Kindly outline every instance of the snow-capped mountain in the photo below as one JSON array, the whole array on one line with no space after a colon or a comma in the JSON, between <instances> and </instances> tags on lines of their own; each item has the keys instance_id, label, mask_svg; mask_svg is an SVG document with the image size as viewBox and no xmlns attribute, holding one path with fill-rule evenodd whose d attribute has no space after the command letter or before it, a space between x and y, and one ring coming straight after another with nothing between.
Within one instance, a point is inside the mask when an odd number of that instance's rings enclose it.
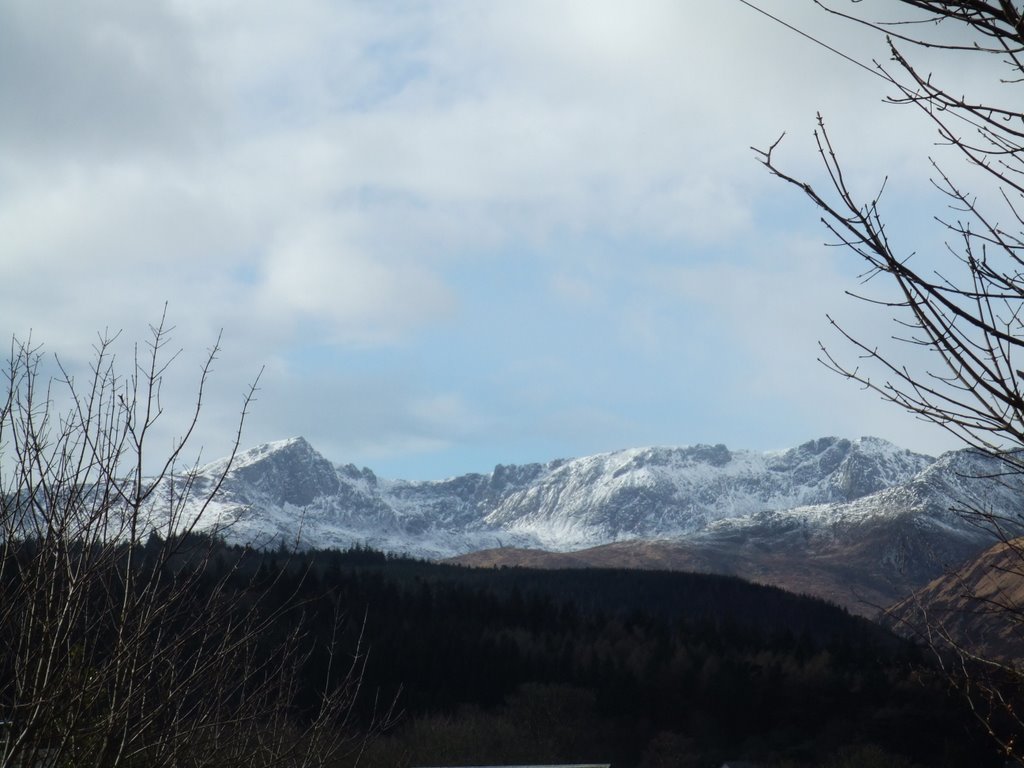
<instances>
[{"instance_id":1,"label":"snow-capped mountain","mask_svg":"<svg viewBox=\"0 0 1024 768\"><path fill-rule=\"evenodd\" d=\"M926 582L991 543L991 537L952 509L971 502L997 514L1016 515L1024 496L1024 484L1016 474L996 480L999 468L994 458L966 451L952 452L937 459L900 449L878 438L822 438L785 451L763 453L710 446L632 449L540 464L496 467L490 474L469 474L437 482L381 479L368 469L330 463L301 437L265 444L237 455L219 492L203 514L201 528L216 529L230 541L266 546L343 547L358 544L431 558L463 556L466 561L512 563L523 550L577 553L579 563L587 563L583 550L600 553L596 561L647 566L676 562L678 566L735 573L749 578L797 584L805 591L824 593L843 603L841 591L853 582L874 599L883 600ZM196 479L197 499L210 490L227 465L223 459L200 469ZM491 555L467 555L490 549Z\"/></svg>"},{"instance_id":2,"label":"snow-capped mountain","mask_svg":"<svg viewBox=\"0 0 1024 768\"><path fill-rule=\"evenodd\" d=\"M852 441L826 437L783 452L731 451L724 446L632 449L576 459L520 466L498 466L491 474L471 474L440 481L421 482L379 479L370 469L332 465L301 437L256 447L237 456L216 499L203 520L206 526L230 524L226 532L230 540L269 544L280 539L306 546L346 545L357 542L425 556L448 556L499 544L566 550L621 540L663 538L691 538L724 527L765 526L774 514L782 525L791 517L828 520L860 514L859 509L875 509L870 502L856 503L897 488L912 494L913 482L929 482L927 470L937 465L935 459L903 450L872 437ZM224 459L202 468L196 482L200 494L226 466ZM886 497L887 510L912 503Z\"/></svg>"},{"instance_id":3,"label":"snow-capped mountain","mask_svg":"<svg viewBox=\"0 0 1024 768\"><path fill-rule=\"evenodd\" d=\"M854 441L825 438L779 453L732 452L723 445L682 448L652 448L621 451L573 460L553 468L528 486L508 494L484 520L489 526L533 536L544 547L562 549L636 538L679 538L699 533L718 521L740 518L761 512L809 505L851 501L911 479L932 463L933 459L896 448L887 442L870 437Z\"/></svg>"},{"instance_id":4,"label":"snow-capped mountain","mask_svg":"<svg viewBox=\"0 0 1024 768\"><path fill-rule=\"evenodd\" d=\"M976 512L1001 517L1012 534L1024 500L1024 480L991 457L965 450L945 454L905 480L847 501L774 508L709 521L703 528L681 535L622 540L572 552L568 562L565 556L548 557L538 551L508 548L475 552L456 558L458 562L477 565L584 566L673 568L731 574L826 598L869 616L986 548L994 539L990 529L979 522ZM855 462L862 467L872 466L862 450ZM795 450L805 453L811 444Z\"/></svg>"}]
</instances>

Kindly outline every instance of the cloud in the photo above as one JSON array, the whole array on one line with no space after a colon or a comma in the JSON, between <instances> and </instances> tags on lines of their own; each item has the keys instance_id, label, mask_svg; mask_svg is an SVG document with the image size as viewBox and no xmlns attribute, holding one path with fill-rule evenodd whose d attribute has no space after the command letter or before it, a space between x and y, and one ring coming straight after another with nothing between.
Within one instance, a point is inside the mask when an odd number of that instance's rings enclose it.
<instances>
[{"instance_id":1,"label":"cloud","mask_svg":"<svg viewBox=\"0 0 1024 768\"><path fill-rule=\"evenodd\" d=\"M845 332L922 374L936 363L927 350L897 340L907 330L893 321L898 312L851 296L849 291L876 299L889 298L887 283L865 285L850 276L853 254L822 249L818 242L803 236L784 236L778 241L768 235L762 255L746 262L669 267L658 283L703 316L703 332L709 341L726 340L717 377L721 387L721 401L733 401L736 419L741 423L761 420L767 437L773 429L777 435L792 434L796 440L813 437L815 430L843 436L880 435L909 448L934 455L958 446L956 441L937 426L916 419L857 383L846 380L823 364L822 344L841 364L873 377L879 384L890 378L887 370L863 358L829 321L830 316ZM757 408L772 409L759 417Z\"/></svg>"},{"instance_id":2,"label":"cloud","mask_svg":"<svg viewBox=\"0 0 1024 768\"><path fill-rule=\"evenodd\" d=\"M0 7L0 102L4 103L5 118L0 123L0 142L9 156L15 149L25 161L74 162L122 157L128 154L175 154L186 151L198 141L212 110L187 26L162 2L136 3L87 1L60 8L15 0Z\"/></svg>"},{"instance_id":3,"label":"cloud","mask_svg":"<svg viewBox=\"0 0 1024 768\"><path fill-rule=\"evenodd\" d=\"M829 304L812 279L840 290L847 273L834 274L806 255L790 261L789 241L761 237L763 229L804 236L816 217L757 165L749 148L791 131L781 150L792 171L821 178L810 134L817 109L827 115L841 149L853 148L850 182L870 190L890 171L901 200L917 200L924 185L897 186L918 169L926 151L910 111L880 108L880 82L735 3L708 3L695 10L667 0L630 4L601 0L409 4L250 0L89 0L57 13L43 5L17 0L0 5L0 330L23 333L29 327L56 352L87 351L95 330L111 327L139 337L168 301L180 346L201 351L225 328L224 370L250 374L269 364L256 431L263 439L316 428L342 452L377 442L381 453L435 449L477 439L483 424L510 424L508 391L489 399L474 386L535 388L536 404L515 415L520 435L564 423L569 384L613 392L622 351L653 380L680 375L669 361L675 344L696 355L745 354L751 381L782 395L792 380L807 382L807 315ZM885 53L878 36L835 22L817 9L775 1L767 6L866 60ZM353 390L335 366L374 349L409 355L395 370L376 360ZM612 431L641 420L598 396L577 406ZM691 314L697 305L715 314L717 328L698 332ZM369 417L335 405L338 391L368 405ZM508 286L518 270L536 272L531 291ZM519 371L507 381L474 372L483 358L496 371ZM406 388L383 386L392 375L416 380ZM454 423L478 425L461 434Z\"/></svg>"},{"instance_id":4,"label":"cloud","mask_svg":"<svg viewBox=\"0 0 1024 768\"><path fill-rule=\"evenodd\" d=\"M326 325L328 330L319 332L330 342L369 343L391 341L426 321L446 312L452 301L449 290L429 271L412 262L394 263L381 258L371 259L333 222L305 220L301 232L280 232L279 243L269 249L259 281L259 303L268 313L284 317L314 318L317 323L306 329Z\"/></svg>"}]
</instances>

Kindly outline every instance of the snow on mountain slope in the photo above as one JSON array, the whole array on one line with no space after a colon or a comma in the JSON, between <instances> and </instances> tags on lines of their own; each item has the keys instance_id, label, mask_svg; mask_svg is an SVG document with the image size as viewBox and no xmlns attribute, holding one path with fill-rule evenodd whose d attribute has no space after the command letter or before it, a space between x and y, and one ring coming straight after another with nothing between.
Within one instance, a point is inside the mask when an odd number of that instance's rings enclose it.
<instances>
[{"instance_id":1,"label":"snow on mountain slope","mask_svg":"<svg viewBox=\"0 0 1024 768\"><path fill-rule=\"evenodd\" d=\"M717 520L746 516L761 511L859 498L910 479L935 461L871 437L854 441L825 438L780 453L731 452L724 445L683 448L647 448L597 455L567 462L534 484L508 496L485 520L490 524L511 531L532 534L546 546L555 549L594 545L623 539L686 536L702 530Z\"/></svg>"},{"instance_id":2,"label":"snow on mountain slope","mask_svg":"<svg viewBox=\"0 0 1024 768\"><path fill-rule=\"evenodd\" d=\"M690 539L704 546L724 550L730 546L757 547L774 554L787 553L793 560L832 560L852 572L867 573L880 582L874 586L883 593L881 582L921 585L990 545L994 539L991 530L964 515L964 507L968 504L1004 517L1016 516L1024 497L1024 477L1012 473L996 481L1001 466L995 458L961 450L945 454L908 481L854 500L763 511L750 515L716 521Z\"/></svg>"},{"instance_id":3,"label":"snow on mountain slope","mask_svg":"<svg viewBox=\"0 0 1024 768\"><path fill-rule=\"evenodd\" d=\"M203 516L206 527L229 525L224 534L231 540L269 546L281 541L306 546L344 546L357 543L430 557L446 556L493 546L538 546L562 550L618 540L693 537L719 521L816 504L848 502L910 481L935 462L932 458L908 452L872 437L852 441L826 437L783 452L729 451L724 445L633 449L550 463L498 467L490 474L470 474L441 481L419 482L378 478L370 469L332 465L300 437L255 447L236 456L219 495ZM222 459L199 470L197 489L208 489L227 464Z\"/></svg>"},{"instance_id":4,"label":"snow on mountain slope","mask_svg":"<svg viewBox=\"0 0 1024 768\"><path fill-rule=\"evenodd\" d=\"M922 525L948 529L968 538L990 538L982 526L971 525L966 520L969 506L998 513L1015 512L1024 498L1024 475L1002 474L999 460L968 450L946 453L909 479L849 501L799 505L787 508L765 509L753 514L730 516L707 526L706 531L749 528L774 524L784 528L796 521L813 526L818 533L840 530L877 520L908 516L919 517Z\"/></svg>"},{"instance_id":5,"label":"snow on mountain slope","mask_svg":"<svg viewBox=\"0 0 1024 768\"><path fill-rule=\"evenodd\" d=\"M202 517L201 529L216 530L230 541L260 546L289 545L327 547L346 547L358 543L382 549L432 557L511 542L536 545L534 538L501 534L479 523L492 504L509 488L529 481L544 471L544 466L499 467L490 475L468 475L437 482L414 482L380 479L371 470L350 465L333 466L303 439L299 437L261 445L237 454L219 492ZM196 479L197 498L213 487L214 480L229 465L224 458L201 468Z\"/></svg>"}]
</instances>

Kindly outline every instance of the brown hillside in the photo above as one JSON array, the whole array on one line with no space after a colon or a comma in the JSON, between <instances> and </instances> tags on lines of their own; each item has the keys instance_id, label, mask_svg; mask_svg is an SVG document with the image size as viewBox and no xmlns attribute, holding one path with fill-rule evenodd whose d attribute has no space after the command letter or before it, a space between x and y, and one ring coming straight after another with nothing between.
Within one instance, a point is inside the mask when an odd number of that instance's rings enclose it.
<instances>
[{"instance_id":1,"label":"brown hillside","mask_svg":"<svg viewBox=\"0 0 1024 768\"><path fill-rule=\"evenodd\" d=\"M947 575L937 578L911 596L895 604L887 613L887 622L906 632L917 634L941 647L953 644L988 658L1006 660L1024 658L1024 537L1007 542L1001 542Z\"/></svg>"},{"instance_id":2,"label":"brown hillside","mask_svg":"<svg viewBox=\"0 0 1024 768\"><path fill-rule=\"evenodd\" d=\"M533 549L503 548L484 550L457 557L447 561L477 567L509 567L552 568L595 567L675 570L734 575L758 583L769 584L798 593L816 596L847 608L850 612L869 617L877 616L882 606L889 605L907 593L906 589L873 575L872 569L856 565L861 556L857 546L816 556L781 548L722 547L706 543L700 545L683 542L651 541L626 541L565 553Z\"/></svg>"}]
</instances>

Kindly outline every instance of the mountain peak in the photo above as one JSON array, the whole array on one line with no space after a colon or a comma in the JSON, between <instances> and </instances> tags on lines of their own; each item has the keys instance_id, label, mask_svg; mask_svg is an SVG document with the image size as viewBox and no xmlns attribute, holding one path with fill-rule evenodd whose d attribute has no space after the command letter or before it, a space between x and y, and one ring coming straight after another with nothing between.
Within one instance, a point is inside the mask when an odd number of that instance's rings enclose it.
<instances>
[{"instance_id":1,"label":"mountain peak","mask_svg":"<svg viewBox=\"0 0 1024 768\"><path fill-rule=\"evenodd\" d=\"M306 506L318 497L332 495L338 492L340 485L336 470L330 462L316 451L302 436L263 444L243 452L237 456L231 470L234 477L250 485L252 489L268 496L274 503Z\"/></svg>"},{"instance_id":2,"label":"mountain peak","mask_svg":"<svg viewBox=\"0 0 1024 768\"><path fill-rule=\"evenodd\" d=\"M310 444L303 437L299 436L263 443L237 453L231 463L231 469L237 470L263 461L270 457L283 452L301 452L316 453ZM223 465L228 459L222 459L212 463L211 468L215 465Z\"/></svg>"}]
</instances>

